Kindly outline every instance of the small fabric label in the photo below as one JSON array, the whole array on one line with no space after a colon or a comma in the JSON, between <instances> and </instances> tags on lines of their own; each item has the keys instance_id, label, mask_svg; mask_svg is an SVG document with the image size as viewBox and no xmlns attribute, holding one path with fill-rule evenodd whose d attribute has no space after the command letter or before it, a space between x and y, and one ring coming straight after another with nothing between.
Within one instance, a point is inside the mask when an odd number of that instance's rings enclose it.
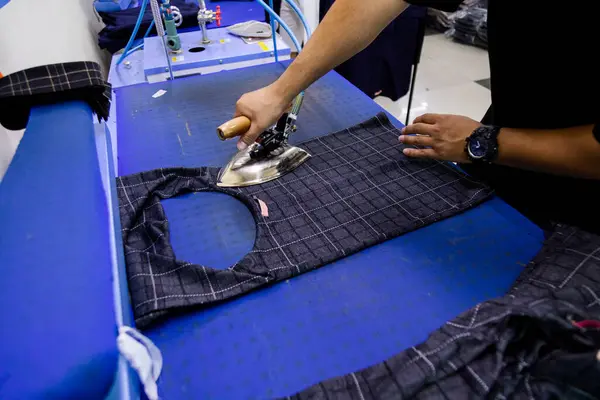
<instances>
[{"instance_id":1,"label":"small fabric label","mask_svg":"<svg viewBox=\"0 0 600 400\"><path fill-rule=\"evenodd\" d=\"M268 207L265 202L259 199L256 200L258 201L260 208L262 217L268 217L269 215Z\"/></svg>"},{"instance_id":2,"label":"small fabric label","mask_svg":"<svg viewBox=\"0 0 600 400\"><path fill-rule=\"evenodd\" d=\"M182 55L178 56L173 56L172 58L172 62L184 61L184 56Z\"/></svg>"},{"instance_id":3,"label":"small fabric label","mask_svg":"<svg viewBox=\"0 0 600 400\"><path fill-rule=\"evenodd\" d=\"M157 98L162 96L166 93L168 93L166 92L168 91L160 89L162 90L159 90L151 96L154 98Z\"/></svg>"}]
</instances>

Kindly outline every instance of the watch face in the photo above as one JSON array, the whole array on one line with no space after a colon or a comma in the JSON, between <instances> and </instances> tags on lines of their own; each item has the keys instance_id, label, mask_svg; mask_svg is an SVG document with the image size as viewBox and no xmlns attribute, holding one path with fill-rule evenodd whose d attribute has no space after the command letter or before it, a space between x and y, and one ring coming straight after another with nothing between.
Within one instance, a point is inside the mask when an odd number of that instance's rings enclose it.
<instances>
[{"instance_id":1,"label":"watch face","mask_svg":"<svg viewBox=\"0 0 600 400\"><path fill-rule=\"evenodd\" d=\"M468 149L470 154L473 158L479 159L484 157L487 153L488 149L488 143L485 141L479 138L473 138L469 143Z\"/></svg>"}]
</instances>

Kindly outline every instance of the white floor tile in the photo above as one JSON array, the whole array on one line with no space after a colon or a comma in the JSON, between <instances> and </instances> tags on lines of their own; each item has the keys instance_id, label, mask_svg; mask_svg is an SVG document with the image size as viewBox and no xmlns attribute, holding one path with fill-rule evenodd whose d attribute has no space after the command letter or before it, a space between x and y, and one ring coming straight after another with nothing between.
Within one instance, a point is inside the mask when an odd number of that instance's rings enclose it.
<instances>
[{"instance_id":1,"label":"white floor tile","mask_svg":"<svg viewBox=\"0 0 600 400\"><path fill-rule=\"evenodd\" d=\"M491 91L474 82L468 82L459 85L441 88L427 91L415 92L410 115L410 122L418 116L428 113L455 114L467 116L476 120L480 120L484 115L491 103ZM376 102L402 122L406 122L406 116L408 104L408 95L393 103L389 98L380 96L374 99Z\"/></svg>"},{"instance_id":2,"label":"white floor tile","mask_svg":"<svg viewBox=\"0 0 600 400\"><path fill-rule=\"evenodd\" d=\"M418 69L412 106L410 114L410 120L426 113L442 113L464 115L477 120L481 119L491 104L491 95L490 90L474 82L478 80L490 77L489 64L487 51L482 49L457 43L441 34L426 36L421 61ZM377 97L375 101L402 122L406 121L408 102L408 94L395 102L385 97Z\"/></svg>"},{"instance_id":3,"label":"white floor tile","mask_svg":"<svg viewBox=\"0 0 600 400\"><path fill-rule=\"evenodd\" d=\"M431 64L438 67L438 71L442 74L453 73L458 73L471 81L489 78L490 74L489 60L487 51L478 47L461 44L456 42L442 34L426 36L424 42L421 63L426 64Z\"/></svg>"},{"instance_id":4,"label":"white floor tile","mask_svg":"<svg viewBox=\"0 0 600 400\"><path fill-rule=\"evenodd\" d=\"M455 86L475 81L462 72L462 64L454 63L450 60L437 61L430 59L422 59L417 70L417 77L415 87L415 92L421 92L431 90L440 89L446 87Z\"/></svg>"},{"instance_id":5,"label":"white floor tile","mask_svg":"<svg viewBox=\"0 0 600 400\"><path fill-rule=\"evenodd\" d=\"M14 131L9 130L0 125L0 183L10 163L13 158L20 141L24 134L24 130Z\"/></svg>"}]
</instances>

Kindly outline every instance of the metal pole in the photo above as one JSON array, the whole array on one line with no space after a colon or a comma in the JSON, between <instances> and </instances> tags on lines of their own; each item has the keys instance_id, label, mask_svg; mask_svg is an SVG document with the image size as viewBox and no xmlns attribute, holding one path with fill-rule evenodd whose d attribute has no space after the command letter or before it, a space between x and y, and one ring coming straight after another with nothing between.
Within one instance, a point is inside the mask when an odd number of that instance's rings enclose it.
<instances>
[{"instance_id":1,"label":"metal pole","mask_svg":"<svg viewBox=\"0 0 600 400\"><path fill-rule=\"evenodd\" d=\"M276 40L275 21L275 20L271 15L270 17L270 22L272 33L275 62L278 62L278 56ZM273 2L273 0L269 0L269 6L275 13Z\"/></svg>"},{"instance_id":2,"label":"metal pole","mask_svg":"<svg viewBox=\"0 0 600 400\"><path fill-rule=\"evenodd\" d=\"M417 20L417 39L415 51L415 55L413 61L413 66L410 87L409 99L406 120L405 126L410 123L410 112L412 105L414 90L418 67L423 46L425 33L425 24L423 20L425 18L421 18Z\"/></svg>"},{"instance_id":3,"label":"metal pole","mask_svg":"<svg viewBox=\"0 0 600 400\"><path fill-rule=\"evenodd\" d=\"M413 96L418 66L418 63L413 65L410 87L409 99L408 103L407 114L406 118L405 125L409 125L410 121L410 112L412 105Z\"/></svg>"},{"instance_id":4,"label":"metal pole","mask_svg":"<svg viewBox=\"0 0 600 400\"><path fill-rule=\"evenodd\" d=\"M167 44L167 41L166 43L167 37L165 36L163 36L162 40L168 65L169 74L170 76L170 80L174 80L174 78L171 60Z\"/></svg>"}]
</instances>

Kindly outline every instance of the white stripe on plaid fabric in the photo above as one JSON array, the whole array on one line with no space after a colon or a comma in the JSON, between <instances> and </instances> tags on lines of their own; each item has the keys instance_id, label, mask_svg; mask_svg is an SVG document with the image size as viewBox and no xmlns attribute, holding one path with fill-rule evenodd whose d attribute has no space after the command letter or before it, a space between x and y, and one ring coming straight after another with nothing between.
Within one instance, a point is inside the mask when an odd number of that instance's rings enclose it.
<instances>
[{"instance_id":1,"label":"white stripe on plaid fabric","mask_svg":"<svg viewBox=\"0 0 600 400\"><path fill-rule=\"evenodd\" d=\"M270 282L283 280L321 266L349 254L455 214L488 198L492 191L480 183L474 182L459 171L438 162L408 159L402 152L404 146L397 141L399 131L393 127L385 115L381 114L352 128L305 142L301 146L314 155L305 164L279 179L261 185L229 189L216 187L217 168L184 169L180 168L159 169L119 178L118 191L129 286L138 324L149 324L158 311L215 302L247 292ZM177 260L168 239L168 222L160 201L184 192L219 191L236 197L244 202L257 218L257 235L254 248L234 266L221 270ZM266 203L269 209L269 217L262 216L256 198ZM151 275L144 263L147 255L153 263ZM159 296L155 299L153 295L155 289Z\"/></svg>"},{"instance_id":2,"label":"white stripe on plaid fabric","mask_svg":"<svg viewBox=\"0 0 600 400\"><path fill-rule=\"evenodd\" d=\"M0 101L9 102L16 97L20 97L19 106L27 110L34 105L48 102L49 100L59 102L64 98L71 99L79 98L88 102L90 106L98 117L107 120L109 111L111 96L111 85L104 80L101 68L97 63L87 62L72 62L39 66L16 72L0 79ZM11 115L3 115L3 123L11 119Z\"/></svg>"},{"instance_id":3,"label":"white stripe on plaid fabric","mask_svg":"<svg viewBox=\"0 0 600 400\"><path fill-rule=\"evenodd\" d=\"M589 335L585 331L573 325L573 321L600 320L600 308L589 306L600 303L597 293L600 289L600 258L589 256L600 250L600 236L569 227L560 227L520 277L517 285L505 296L479 304L430 334L426 341L380 363L356 372L319 383L295 395L289 396L294 400L312 400L334 398L356 398L357 376L363 378L360 383L364 394L377 399L438 398L456 399L469 398L538 398L542 397L571 398L575 392L578 398L596 398L598 393L596 359L600 338L595 332ZM541 289L537 280L548 282L555 290L546 285ZM559 287L561 282L566 282L564 287Z\"/></svg>"}]
</instances>

